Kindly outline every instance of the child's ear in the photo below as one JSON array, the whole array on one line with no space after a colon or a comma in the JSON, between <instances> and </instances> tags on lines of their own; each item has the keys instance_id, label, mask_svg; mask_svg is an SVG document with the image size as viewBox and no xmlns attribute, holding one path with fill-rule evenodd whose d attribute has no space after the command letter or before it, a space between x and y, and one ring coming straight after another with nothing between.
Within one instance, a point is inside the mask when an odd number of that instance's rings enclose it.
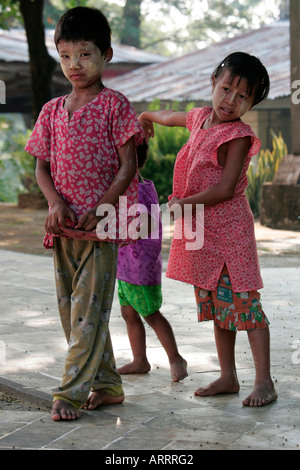
<instances>
[{"instance_id":1,"label":"child's ear","mask_svg":"<svg viewBox=\"0 0 300 470\"><path fill-rule=\"evenodd\" d=\"M214 91L216 80L216 79L215 75L212 75L211 78L212 87L212 91Z\"/></svg>"},{"instance_id":2,"label":"child's ear","mask_svg":"<svg viewBox=\"0 0 300 470\"><path fill-rule=\"evenodd\" d=\"M111 61L113 56L113 50L110 46L106 51L104 55L104 58L106 62L107 63Z\"/></svg>"}]
</instances>

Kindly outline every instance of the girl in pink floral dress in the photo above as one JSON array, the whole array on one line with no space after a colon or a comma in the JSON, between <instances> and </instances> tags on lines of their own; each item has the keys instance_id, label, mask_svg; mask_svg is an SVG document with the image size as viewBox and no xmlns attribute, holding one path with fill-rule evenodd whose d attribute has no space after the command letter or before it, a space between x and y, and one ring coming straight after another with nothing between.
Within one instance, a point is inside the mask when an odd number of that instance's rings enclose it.
<instances>
[{"instance_id":1,"label":"girl in pink floral dress","mask_svg":"<svg viewBox=\"0 0 300 470\"><path fill-rule=\"evenodd\" d=\"M260 142L250 127L240 120L243 115L267 96L269 89L269 78L266 69L256 57L238 52L228 55L212 73L212 107L195 108L188 112L167 110L154 112L146 111L139 118L147 134L154 137L153 122L163 125L187 127L190 131L190 138L184 147L179 151L174 169L173 193L169 198L169 210L175 214L180 209L181 218L175 217L175 234L178 227L183 227L189 208L193 209L194 230L198 205L204 206L204 242L202 247L196 250L187 248L187 240L184 229L181 236L173 239L167 271L167 277L194 285L199 321L214 320L214 330L221 371L220 378L203 388L198 388L195 392L196 397L228 393L237 393L239 389L234 356L236 330L247 331L256 369L255 387L242 404L249 406L263 406L277 399L270 373L269 332L268 322L260 303L260 295L257 290L263 287L259 266L254 231L253 216L244 192L247 186L247 171L251 158L260 150Z\"/></svg>"}]
</instances>

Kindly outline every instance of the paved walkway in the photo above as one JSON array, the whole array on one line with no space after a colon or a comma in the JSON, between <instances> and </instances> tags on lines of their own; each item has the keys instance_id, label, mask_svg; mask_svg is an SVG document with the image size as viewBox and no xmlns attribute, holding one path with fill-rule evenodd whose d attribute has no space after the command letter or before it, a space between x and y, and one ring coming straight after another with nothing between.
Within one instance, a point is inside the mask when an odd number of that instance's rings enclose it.
<instances>
[{"instance_id":1,"label":"paved walkway","mask_svg":"<svg viewBox=\"0 0 300 470\"><path fill-rule=\"evenodd\" d=\"M180 383L172 383L166 355L152 330L147 327L148 356L152 366L151 373L144 375L122 376L127 400L120 405L106 406L98 410L81 412L80 420L69 422L52 422L48 407L51 400L50 390L59 383L66 351L66 346L57 311L51 258L0 250L0 288L1 310L0 361L0 390L21 399L21 403L0 401L0 449L102 450L121 451L141 450L171 452L187 455L189 451L213 449L222 450L300 449L300 290L300 233L272 231L257 226L258 245L265 287L262 292L263 305L271 324L272 376L279 394L277 402L262 408L243 407L241 403L253 386L254 368L246 334L240 332L237 337L236 354L238 372L241 388L239 395L200 398L193 395L195 389L217 377L219 369L211 323L197 324L193 292L190 286L163 278L164 303L162 311L172 324L180 351L189 363L189 377ZM118 366L131 358L129 342L116 297L111 316L111 333Z\"/></svg>"}]
</instances>

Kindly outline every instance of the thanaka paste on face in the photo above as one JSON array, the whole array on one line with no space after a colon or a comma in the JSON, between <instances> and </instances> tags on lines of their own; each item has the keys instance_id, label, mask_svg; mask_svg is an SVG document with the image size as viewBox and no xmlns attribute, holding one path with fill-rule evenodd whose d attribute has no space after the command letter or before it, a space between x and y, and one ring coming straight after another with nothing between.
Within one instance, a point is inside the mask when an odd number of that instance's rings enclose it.
<instances>
[{"instance_id":1,"label":"thanaka paste on face","mask_svg":"<svg viewBox=\"0 0 300 470\"><path fill-rule=\"evenodd\" d=\"M245 114L251 107L251 106L248 101L242 101L240 107L239 111L238 112L238 116L239 118Z\"/></svg>"},{"instance_id":2,"label":"thanaka paste on face","mask_svg":"<svg viewBox=\"0 0 300 470\"><path fill-rule=\"evenodd\" d=\"M251 97L253 93L250 94L246 100L241 101L240 104L239 109L236 109L236 114L238 119L239 118L245 114L251 107L252 105L252 101L250 102ZM230 104L235 101L236 96L239 94L239 90L237 86L232 92L232 93L228 102ZM225 72L226 74L226 68L218 78L214 76L212 76L213 91L214 94L215 87L218 80L222 77ZM226 97L226 93L224 92L220 97L217 103L216 102L217 107L220 107L223 101ZM234 81L235 77L233 75L231 84ZM238 84L239 85L242 78L240 77ZM214 103L214 98L213 100L213 105Z\"/></svg>"},{"instance_id":3,"label":"thanaka paste on face","mask_svg":"<svg viewBox=\"0 0 300 470\"><path fill-rule=\"evenodd\" d=\"M75 70L80 68L81 64L85 71L87 79L100 73L101 75L105 62L105 60L101 52L95 44L91 41L81 41L77 42L67 41L67 49L66 51L60 49L60 42L58 46L59 53L63 55L64 52L66 52L69 56L70 61L64 60L64 57L60 57L60 61L62 70L65 76L68 77L70 70L75 69ZM91 62L85 61L83 57L81 63L81 54L85 51L95 55L94 59Z\"/></svg>"}]
</instances>

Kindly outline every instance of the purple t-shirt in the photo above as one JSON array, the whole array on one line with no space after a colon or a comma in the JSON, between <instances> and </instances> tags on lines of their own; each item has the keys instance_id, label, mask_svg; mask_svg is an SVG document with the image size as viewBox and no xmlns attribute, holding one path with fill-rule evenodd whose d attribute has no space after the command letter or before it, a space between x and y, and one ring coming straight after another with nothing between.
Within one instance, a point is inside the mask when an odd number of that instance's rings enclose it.
<instances>
[{"instance_id":1,"label":"purple t-shirt","mask_svg":"<svg viewBox=\"0 0 300 470\"><path fill-rule=\"evenodd\" d=\"M162 236L162 227L157 193L153 182L149 180L145 180L139 184L138 191L138 200L141 207L145 207L152 217L157 228L146 238L140 239L136 242L129 245L121 246L119 249L118 260L117 279L133 284L140 285L156 285L161 284L162 270L162 258L161 254Z\"/></svg>"}]
</instances>

